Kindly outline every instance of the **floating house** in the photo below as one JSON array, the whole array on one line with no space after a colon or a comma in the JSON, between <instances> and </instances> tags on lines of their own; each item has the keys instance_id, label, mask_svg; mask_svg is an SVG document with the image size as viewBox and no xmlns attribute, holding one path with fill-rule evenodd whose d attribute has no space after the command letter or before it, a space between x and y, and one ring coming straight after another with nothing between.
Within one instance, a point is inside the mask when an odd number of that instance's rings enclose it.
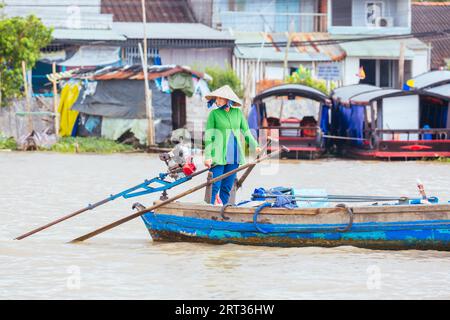
<instances>
[{"instance_id":1,"label":"floating house","mask_svg":"<svg viewBox=\"0 0 450 320\"><path fill-rule=\"evenodd\" d=\"M325 147L323 137L323 133L328 133L330 118L330 102L327 95L318 90L304 85L296 84L284 84L267 89L256 96L253 100L253 106L249 116L249 122L256 124L250 126L254 129L259 129L260 134L266 135L290 149L290 153L297 158L317 158L325 152ZM276 150L279 146L273 146ZM268 147L270 152L271 146Z\"/></svg>"},{"instance_id":2,"label":"floating house","mask_svg":"<svg viewBox=\"0 0 450 320\"><path fill-rule=\"evenodd\" d=\"M449 113L450 95L450 72L436 71L421 75L407 82L416 85L404 88L408 90L390 89L383 89L378 87L363 85L355 85L336 89L332 96L333 100L332 133L335 141L334 145L346 156L368 159L401 159L431 157L450 157L450 117Z\"/></svg>"},{"instance_id":3,"label":"floating house","mask_svg":"<svg viewBox=\"0 0 450 320\"><path fill-rule=\"evenodd\" d=\"M140 144L147 144L148 119L145 101L145 93L144 74L141 65L134 65L121 67L108 67L97 70L80 70L69 74L62 85L60 108L61 118L60 135L85 136L100 136L111 139L122 141L133 136L138 139ZM209 92L208 85L205 80L212 80L207 74L194 71L189 68L175 65L156 65L148 67L148 74L149 84L152 94L153 118L156 144L165 142L170 136L173 130L180 128L186 128L190 122L197 121L190 118L190 113L186 111L187 106L186 102L187 98L196 95L202 96Z\"/></svg>"}]
</instances>

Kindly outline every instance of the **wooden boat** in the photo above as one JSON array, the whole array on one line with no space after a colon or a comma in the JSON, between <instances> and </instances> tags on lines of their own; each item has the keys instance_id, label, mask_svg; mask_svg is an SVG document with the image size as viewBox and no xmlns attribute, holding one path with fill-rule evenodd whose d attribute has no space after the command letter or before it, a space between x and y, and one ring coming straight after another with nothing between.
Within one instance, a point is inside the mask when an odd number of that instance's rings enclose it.
<instances>
[{"instance_id":1,"label":"wooden boat","mask_svg":"<svg viewBox=\"0 0 450 320\"><path fill-rule=\"evenodd\" d=\"M450 83L436 87L426 88L429 83L423 82L424 88L413 88L407 91L395 89L385 89L364 85L353 85L336 89L333 95L333 113L332 130L335 135L339 135L348 140L335 141L336 146L344 156L361 159L400 159L423 158L450 157Z\"/></svg>"},{"instance_id":2,"label":"wooden boat","mask_svg":"<svg viewBox=\"0 0 450 320\"><path fill-rule=\"evenodd\" d=\"M314 159L321 157L326 151L323 134L327 132L329 125L329 112L331 104L331 100L323 93L318 90L304 85L296 84L285 84L270 88L258 94L253 100L253 105L256 109L256 126L251 129L260 130L260 135L268 136L275 140L279 141L279 144L288 147L290 151L284 155L297 158ZM268 146L269 152L277 149L277 146ZM307 111L302 107L309 106Z\"/></svg>"},{"instance_id":3,"label":"wooden boat","mask_svg":"<svg viewBox=\"0 0 450 320\"><path fill-rule=\"evenodd\" d=\"M241 206L222 207L204 204L180 203L176 202L141 216L154 241L176 241L199 242L218 244L235 243L233 244L291 247L318 246L324 247L347 246L375 249L397 249L443 250L450 251L450 204L386 205L374 205L347 207L299 208L290 209L266 207L255 213L255 207Z\"/></svg>"}]
</instances>

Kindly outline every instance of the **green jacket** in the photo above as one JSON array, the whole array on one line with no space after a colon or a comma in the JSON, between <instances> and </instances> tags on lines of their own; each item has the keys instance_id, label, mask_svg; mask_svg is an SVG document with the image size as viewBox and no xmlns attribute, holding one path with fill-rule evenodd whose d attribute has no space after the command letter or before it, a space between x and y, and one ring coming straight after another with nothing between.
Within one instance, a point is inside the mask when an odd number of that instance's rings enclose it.
<instances>
[{"instance_id":1,"label":"green jacket","mask_svg":"<svg viewBox=\"0 0 450 320\"><path fill-rule=\"evenodd\" d=\"M236 138L239 152L239 164L245 164L245 155L241 137L244 136L246 142L249 143L252 148L256 148L258 143L250 132L247 121L244 116L241 110L237 108L231 108L228 112L219 108L211 111L208 117L205 135L205 159L213 159L213 164L224 165L227 163L226 159L228 140L232 132Z\"/></svg>"}]
</instances>

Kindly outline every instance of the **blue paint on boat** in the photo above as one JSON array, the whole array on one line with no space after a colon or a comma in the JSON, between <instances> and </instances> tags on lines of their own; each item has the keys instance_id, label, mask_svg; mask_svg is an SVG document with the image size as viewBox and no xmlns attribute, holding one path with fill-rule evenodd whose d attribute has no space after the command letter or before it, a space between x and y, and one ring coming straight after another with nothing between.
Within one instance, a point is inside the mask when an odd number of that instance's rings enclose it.
<instances>
[{"instance_id":1,"label":"blue paint on boat","mask_svg":"<svg viewBox=\"0 0 450 320\"><path fill-rule=\"evenodd\" d=\"M436 248L450 250L450 220L438 220L395 222L376 222L354 223L348 232L340 232L336 229L347 227L346 224L269 224L259 223L258 226L264 229L267 233L260 232L253 223L233 222L160 214L148 213L142 216L146 226L150 232L159 233L166 233L196 240L201 240L225 243L230 242L235 243L271 245L288 246L294 246L303 242L321 245L326 242L331 246L336 245L354 244L370 247L372 243L381 246L385 243L388 248L393 242L396 248L406 248L417 247ZM271 239L268 243L264 241Z\"/></svg>"}]
</instances>

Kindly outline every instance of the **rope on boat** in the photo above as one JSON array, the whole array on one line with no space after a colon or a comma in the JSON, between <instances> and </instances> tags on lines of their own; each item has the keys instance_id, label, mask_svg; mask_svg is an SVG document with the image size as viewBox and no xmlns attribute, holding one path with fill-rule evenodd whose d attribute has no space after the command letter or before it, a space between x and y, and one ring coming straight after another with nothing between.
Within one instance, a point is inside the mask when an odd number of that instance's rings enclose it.
<instances>
[{"instance_id":1,"label":"rope on boat","mask_svg":"<svg viewBox=\"0 0 450 320\"><path fill-rule=\"evenodd\" d=\"M339 232L346 232L350 230L353 224L354 218L353 208L348 207L344 204L339 204L335 206L343 209L344 207L349 215L349 221L348 225L344 228L336 228L336 231Z\"/></svg>"},{"instance_id":2,"label":"rope on boat","mask_svg":"<svg viewBox=\"0 0 450 320\"><path fill-rule=\"evenodd\" d=\"M225 211L227 207L233 206L233 204L229 203L227 204L225 204L221 209L221 216L223 220L230 220L230 218L226 216L225 215Z\"/></svg>"},{"instance_id":3,"label":"rope on boat","mask_svg":"<svg viewBox=\"0 0 450 320\"><path fill-rule=\"evenodd\" d=\"M269 232L261 228L258 224L257 219L259 214L263 208L268 207L272 207L272 204L269 202L264 202L264 203L257 207L253 216L253 223L256 229L260 232L266 234Z\"/></svg>"}]
</instances>

